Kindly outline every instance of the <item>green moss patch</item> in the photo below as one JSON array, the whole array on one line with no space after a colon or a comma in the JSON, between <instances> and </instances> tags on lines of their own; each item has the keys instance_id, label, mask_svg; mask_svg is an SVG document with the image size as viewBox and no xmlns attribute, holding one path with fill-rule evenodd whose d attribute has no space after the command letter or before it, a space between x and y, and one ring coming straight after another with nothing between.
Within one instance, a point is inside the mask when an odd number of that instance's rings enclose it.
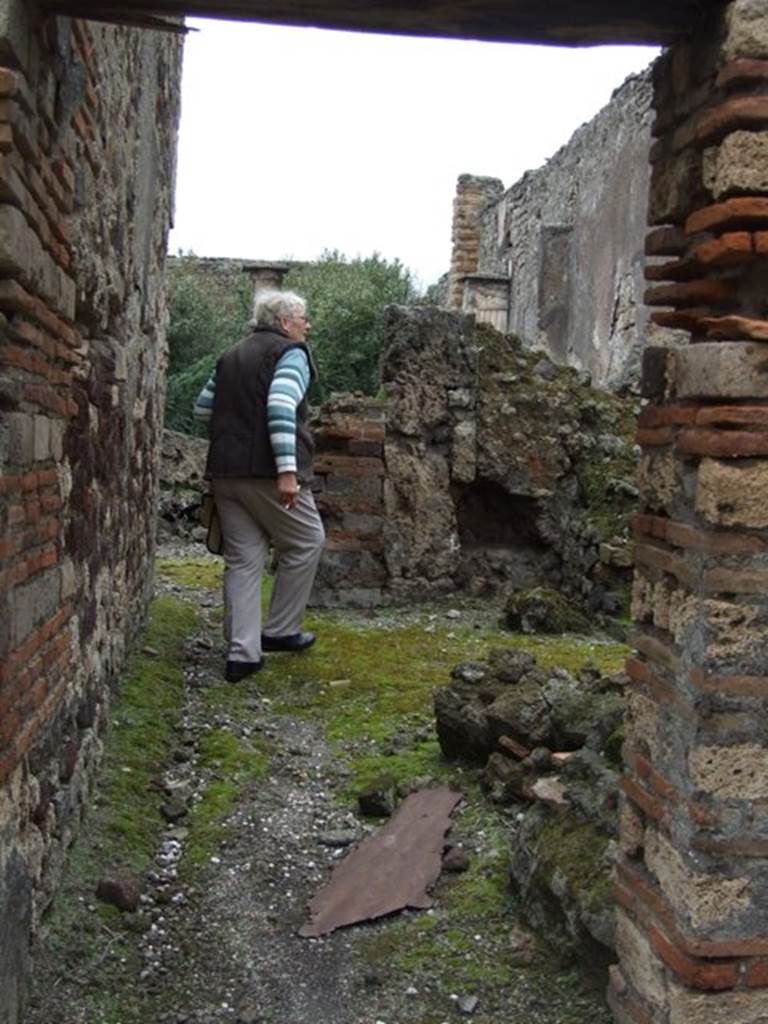
<instances>
[{"instance_id":1,"label":"green moss patch","mask_svg":"<svg viewBox=\"0 0 768 1024\"><path fill-rule=\"evenodd\" d=\"M188 820L190 834L180 865L181 873L188 878L214 854L226 832L225 820L235 807L240 794L247 785L266 776L269 768L269 746L264 740L240 739L225 729L217 729L205 735L199 745L199 767L212 773L200 800L194 805Z\"/></svg>"},{"instance_id":2,"label":"green moss patch","mask_svg":"<svg viewBox=\"0 0 768 1024\"><path fill-rule=\"evenodd\" d=\"M112 730L105 743L104 763L96 804L90 808L87 830L70 852L66 874L56 900L45 920L49 958L59 975L82 979L83 1018L108 1024L125 1024L142 1019L141 1011L129 995L115 996L111 978L137 973L141 965L131 934L124 929L126 918L114 907L95 900L95 887L103 874L116 870L139 876L148 868L166 824L160 815L161 794L153 783L165 767L183 705L182 649L198 625L196 608L175 598L161 597L152 602L141 653L135 655L114 699L112 709ZM124 961L119 968L114 959L105 960L104 949L120 955ZM82 903L92 903L93 911L83 914Z\"/></svg>"},{"instance_id":3,"label":"green moss patch","mask_svg":"<svg viewBox=\"0 0 768 1024\"><path fill-rule=\"evenodd\" d=\"M185 587L215 590L221 588L223 577L223 563L222 559L203 558L178 560L170 559L157 559L156 564L156 572L159 578L173 582Z\"/></svg>"}]
</instances>

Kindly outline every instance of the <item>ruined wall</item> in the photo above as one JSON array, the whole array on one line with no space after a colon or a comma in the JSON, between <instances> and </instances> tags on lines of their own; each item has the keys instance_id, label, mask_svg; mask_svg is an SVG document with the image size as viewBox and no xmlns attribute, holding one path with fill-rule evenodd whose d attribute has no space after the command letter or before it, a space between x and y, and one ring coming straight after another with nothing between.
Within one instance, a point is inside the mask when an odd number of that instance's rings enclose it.
<instances>
[{"instance_id":1,"label":"ruined wall","mask_svg":"<svg viewBox=\"0 0 768 1024\"><path fill-rule=\"evenodd\" d=\"M109 703L109 686L117 677L142 619L150 587L165 358L164 259L173 181L181 49L175 36L41 17L27 0L5 0L0 9L0 407L0 518L3 538L0 550L0 871L0 1020L16 1022L22 1004L29 935L51 895L90 791Z\"/></svg>"},{"instance_id":2,"label":"ruined wall","mask_svg":"<svg viewBox=\"0 0 768 1024\"><path fill-rule=\"evenodd\" d=\"M667 53L656 68L653 161L648 239L649 302L668 309L653 315L659 323L688 330L691 343L678 349L649 348L644 357L643 389L650 402L641 415L638 439L643 449L639 479L642 509L636 523L635 655L627 665L633 688L628 700L617 938L621 967L614 970L610 998L620 1024L751 1024L768 1018L768 736L765 719L768 690L768 361L768 8L763 0L736 0L701 35Z\"/></svg>"},{"instance_id":3,"label":"ruined wall","mask_svg":"<svg viewBox=\"0 0 768 1024\"><path fill-rule=\"evenodd\" d=\"M527 173L495 201L489 193L484 204L463 211L465 233L473 227L479 235L474 266L464 259L463 293L454 287L448 302L452 308L473 312L482 320L519 336L527 347L541 349L557 363L588 371L597 386L616 389L637 384L641 350L649 342L648 311L643 304L643 250L647 205L651 110L650 71L628 79L616 92L611 102L540 168ZM460 179L457 202L463 192ZM507 309L506 325L501 310Z\"/></svg>"},{"instance_id":4,"label":"ruined wall","mask_svg":"<svg viewBox=\"0 0 768 1024\"><path fill-rule=\"evenodd\" d=\"M387 347L383 360L383 404L360 396L340 396L320 408L314 427L318 447L315 491L329 534L313 597L315 604L372 606L387 600L428 598L457 591L498 595L535 586L555 586L595 613L618 613L631 565L628 523L635 496L634 403L588 387L576 374L522 348L519 342L467 317L430 307L390 307L386 314Z\"/></svg>"}]
</instances>

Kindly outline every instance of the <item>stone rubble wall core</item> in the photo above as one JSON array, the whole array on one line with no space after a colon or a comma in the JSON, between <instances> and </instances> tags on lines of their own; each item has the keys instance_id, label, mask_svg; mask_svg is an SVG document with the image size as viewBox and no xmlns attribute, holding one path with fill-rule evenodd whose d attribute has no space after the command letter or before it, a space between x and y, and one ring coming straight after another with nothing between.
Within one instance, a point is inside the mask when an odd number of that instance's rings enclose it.
<instances>
[{"instance_id":1,"label":"stone rubble wall core","mask_svg":"<svg viewBox=\"0 0 768 1024\"><path fill-rule=\"evenodd\" d=\"M0 1019L15 1024L22 1014L29 941L53 895L66 856L92 794L110 702L110 686L122 673L130 646L142 624L151 586L166 357L164 259L172 203L181 57L179 37L40 15L29 0L9 0L0 11L0 515L0 550L0 872Z\"/></svg>"}]
</instances>

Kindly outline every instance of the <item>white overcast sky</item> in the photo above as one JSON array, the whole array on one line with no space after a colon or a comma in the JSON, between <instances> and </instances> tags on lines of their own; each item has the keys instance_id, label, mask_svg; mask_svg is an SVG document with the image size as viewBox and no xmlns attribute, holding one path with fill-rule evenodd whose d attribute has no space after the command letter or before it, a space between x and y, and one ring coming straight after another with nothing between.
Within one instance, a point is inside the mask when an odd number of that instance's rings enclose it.
<instances>
[{"instance_id":1,"label":"white overcast sky","mask_svg":"<svg viewBox=\"0 0 768 1024\"><path fill-rule=\"evenodd\" d=\"M627 76L646 67L659 51L646 47L604 47L576 49L387 36L192 19L185 48L175 222L169 241L169 252L193 251L196 255L270 260L315 258L325 249L337 249L350 257L378 252L389 259L399 258L426 287L450 266L452 203L458 175L466 173L499 177L507 188L527 170L541 165L610 99L611 93Z\"/></svg>"}]
</instances>

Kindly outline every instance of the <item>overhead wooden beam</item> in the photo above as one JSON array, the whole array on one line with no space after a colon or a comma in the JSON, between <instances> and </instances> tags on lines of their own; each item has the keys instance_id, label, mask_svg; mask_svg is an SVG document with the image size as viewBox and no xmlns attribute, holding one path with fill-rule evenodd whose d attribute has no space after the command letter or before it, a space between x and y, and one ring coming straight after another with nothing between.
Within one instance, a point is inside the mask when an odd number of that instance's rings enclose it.
<instances>
[{"instance_id":1,"label":"overhead wooden beam","mask_svg":"<svg viewBox=\"0 0 768 1024\"><path fill-rule=\"evenodd\" d=\"M151 4L144 0L121 0L106 6L94 0L38 0L44 11L100 20L114 20L167 30L167 18L190 16L253 21L298 26L425 36L577 46L611 43L628 44L670 44L690 34L724 4L727 0L548 0L544 3L539 0L424 0L418 5L405 0L384 0L374 3L361 3L350 0L159 0Z\"/></svg>"}]
</instances>

